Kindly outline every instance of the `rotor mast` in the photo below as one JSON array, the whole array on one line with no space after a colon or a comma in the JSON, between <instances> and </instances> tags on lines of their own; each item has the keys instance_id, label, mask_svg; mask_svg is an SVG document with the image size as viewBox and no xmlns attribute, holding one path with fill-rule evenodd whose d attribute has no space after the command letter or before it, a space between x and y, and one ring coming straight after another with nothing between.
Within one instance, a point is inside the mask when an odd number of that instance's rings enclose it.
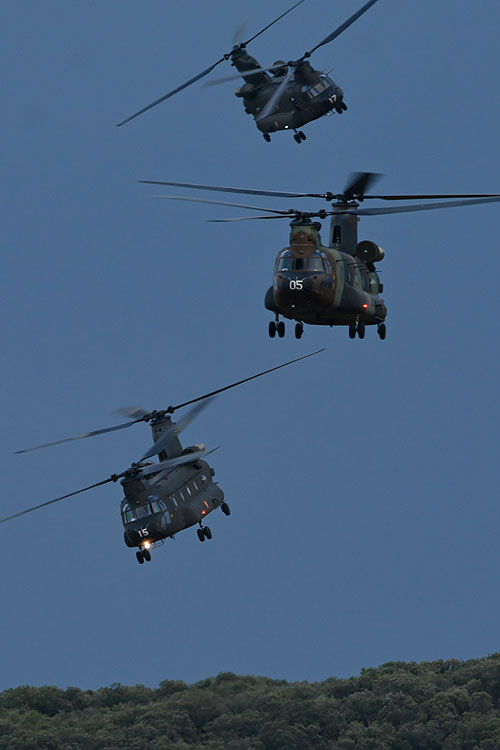
<instances>
[{"instance_id":1,"label":"rotor mast","mask_svg":"<svg viewBox=\"0 0 500 750\"><path fill-rule=\"evenodd\" d=\"M350 213L344 213L340 212L332 214L330 222L330 226L329 247L333 248L339 251L354 255L355 250L358 243L358 227L359 217ZM337 203L332 205L336 208L341 208L350 209L357 208L358 203Z\"/></svg>"}]
</instances>

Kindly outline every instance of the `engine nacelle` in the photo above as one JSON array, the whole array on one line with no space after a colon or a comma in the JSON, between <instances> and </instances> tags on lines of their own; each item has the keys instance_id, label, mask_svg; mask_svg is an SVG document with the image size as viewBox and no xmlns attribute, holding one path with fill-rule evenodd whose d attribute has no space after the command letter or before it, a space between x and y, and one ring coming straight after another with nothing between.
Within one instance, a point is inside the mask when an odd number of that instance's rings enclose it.
<instances>
[{"instance_id":1,"label":"engine nacelle","mask_svg":"<svg viewBox=\"0 0 500 750\"><path fill-rule=\"evenodd\" d=\"M355 254L360 260L366 263L371 263L380 262L385 256L384 250L375 243L369 240L365 240L358 243L356 247Z\"/></svg>"}]
</instances>

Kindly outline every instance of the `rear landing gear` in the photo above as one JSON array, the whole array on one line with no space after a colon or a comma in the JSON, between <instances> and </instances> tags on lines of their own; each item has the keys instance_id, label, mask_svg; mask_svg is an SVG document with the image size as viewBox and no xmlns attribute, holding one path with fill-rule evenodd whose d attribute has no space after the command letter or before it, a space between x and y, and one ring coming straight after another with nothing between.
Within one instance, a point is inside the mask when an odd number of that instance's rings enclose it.
<instances>
[{"instance_id":1,"label":"rear landing gear","mask_svg":"<svg viewBox=\"0 0 500 750\"><path fill-rule=\"evenodd\" d=\"M358 322L357 328L357 332L358 336L360 339L364 339L365 335L365 324L360 322Z\"/></svg>"},{"instance_id":2,"label":"rear landing gear","mask_svg":"<svg viewBox=\"0 0 500 750\"><path fill-rule=\"evenodd\" d=\"M357 328L357 324L355 323L350 323L349 326L349 337L350 339L354 339L356 335Z\"/></svg>"},{"instance_id":3,"label":"rear landing gear","mask_svg":"<svg viewBox=\"0 0 500 750\"><path fill-rule=\"evenodd\" d=\"M306 136L302 131L298 131L293 136L295 141L300 144L302 142L300 141L305 141L307 137Z\"/></svg>"},{"instance_id":4,"label":"rear landing gear","mask_svg":"<svg viewBox=\"0 0 500 750\"><path fill-rule=\"evenodd\" d=\"M269 133L263 133L263 138L264 136L265 141L269 143L271 141L271 137Z\"/></svg>"},{"instance_id":5,"label":"rear landing gear","mask_svg":"<svg viewBox=\"0 0 500 750\"><path fill-rule=\"evenodd\" d=\"M302 337L304 331L302 322L297 322L295 326L295 336L298 340Z\"/></svg>"},{"instance_id":6,"label":"rear landing gear","mask_svg":"<svg viewBox=\"0 0 500 750\"><path fill-rule=\"evenodd\" d=\"M385 323L381 323L377 328L377 332L381 340L384 340L386 337L386 327Z\"/></svg>"},{"instance_id":7,"label":"rear landing gear","mask_svg":"<svg viewBox=\"0 0 500 750\"><path fill-rule=\"evenodd\" d=\"M225 502L221 505L221 509L223 513L227 516L229 516L231 511L229 505Z\"/></svg>"},{"instance_id":8,"label":"rear landing gear","mask_svg":"<svg viewBox=\"0 0 500 750\"><path fill-rule=\"evenodd\" d=\"M197 528L197 535L201 543L205 541L205 536L203 528L199 528L198 530Z\"/></svg>"}]
</instances>

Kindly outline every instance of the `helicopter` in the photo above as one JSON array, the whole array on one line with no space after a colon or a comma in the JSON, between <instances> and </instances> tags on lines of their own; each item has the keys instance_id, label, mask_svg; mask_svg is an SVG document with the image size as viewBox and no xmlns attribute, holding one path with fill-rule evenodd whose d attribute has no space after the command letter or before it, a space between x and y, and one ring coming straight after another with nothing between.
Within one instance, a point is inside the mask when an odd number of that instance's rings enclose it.
<instances>
[{"instance_id":1,"label":"helicopter","mask_svg":"<svg viewBox=\"0 0 500 750\"><path fill-rule=\"evenodd\" d=\"M240 73L209 82L205 86L223 83L242 77L245 84L236 90L235 95L242 99L245 112L253 116L257 127L267 142L271 142L271 133L283 130L293 130L295 142L300 144L307 137L299 128L316 119L334 112L341 114L347 110L343 91L329 75L314 69L308 60L317 49L333 41L378 1L370 0L325 38L298 59L289 61L278 60L269 67L261 67L257 60L246 52L246 48L251 42L305 1L300 0L245 42L239 42L238 37L242 29L241 25L235 33L232 50L200 73L117 124L121 126L161 103L209 74L221 63L229 60Z\"/></svg>"},{"instance_id":2,"label":"helicopter","mask_svg":"<svg viewBox=\"0 0 500 750\"><path fill-rule=\"evenodd\" d=\"M118 411L129 418L128 422L16 451L18 454L124 429L141 422L150 423L154 442L139 460L123 471L89 486L39 504L1 519L2 523L105 484L120 481L125 496L120 505L121 518L124 529L124 541L127 547L136 548L136 557L139 564L151 561L151 550L164 544L165 540L190 527L197 526L197 536L201 542L212 539L211 529L204 524L206 517L219 507L224 515L230 516L230 508L218 483L213 480L215 471L205 459L218 448L207 451L204 445L199 442L183 449L178 434L220 393L324 351L320 349L185 402L162 410L147 411L137 407L124 407ZM172 421L172 413L191 404L196 404L176 423ZM156 454L159 462L147 460Z\"/></svg>"},{"instance_id":3,"label":"helicopter","mask_svg":"<svg viewBox=\"0 0 500 750\"><path fill-rule=\"evenodd\" d=\"M280 317L295 321L295 337L300 340L304 331L304 323L311 325L347 326L350 338L364 338L366 327L376 325L380 339L386 339L386 306L380 295L383 289L375 264L383 260L385 253L381 247L371 240L358 241L358 224L360 216L384 215L499 202L500 194L460 194L370 195L365 191L383 175L370 172L352 173L343 193L302 193L218 186L153 180L140 180L141 183L172 186L192 189L271 197L324 199L332 204L331 210L321 209L315 212L264 208L242 204L177 196L159 195L153 197L235 207L264 212L268 215L208 220L212 222L225 222L268 219L292 219L289 245L278 252L275 262L273 286L269 288L265 296L265 308L275 314L275 319L269 322L269 337L285 336L285 324ZM431 203L387 207L360 208L360 203L369 199L394 201L403 200L435 200ZM313 219L331 217L329 243L327 247L322 244L320 234L321 224Z\"/></svg>"}]
</instances>

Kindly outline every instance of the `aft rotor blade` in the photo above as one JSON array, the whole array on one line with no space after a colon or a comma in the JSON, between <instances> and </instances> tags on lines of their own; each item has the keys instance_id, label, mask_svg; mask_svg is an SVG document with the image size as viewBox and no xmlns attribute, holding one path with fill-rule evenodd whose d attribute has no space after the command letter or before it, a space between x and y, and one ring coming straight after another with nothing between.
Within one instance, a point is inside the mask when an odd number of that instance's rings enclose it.
<instances>
[{"instance_id":1,"label":"aft rotor blade","mask_svg":"<svg viewBox=\"0 0 500 750\"><path fill-rule=\"evenodd\" d=\"M79 435L57 440L25 449L19 450L14 452L15 454L19 454L57 445L64 443L78 440L123 429L130 427L138 422L142 421L142 417L131 421L106 428L96 430L85 433Z\"/></svg>"},{"instance_id":2,"label":"aft rotor blade","mask_svg":"<svg viewBox=\"0 0 500 750\"><path fill-rule=\"evenodd\" d=\"M345 196L363 196L367 188L381 179L383 175L379 173L367 172L355 172L350 175L349 182L344 191Z\"/></svg>"},{"instance_id":3,"label":"aft rotor blade","mask_svg":"<svg viewBox=\"0 0 500 750\"><path fill-rule=\"evenodd\" d=\"M295 73L294 67L290 67L289 71L283 78L282 82L277 87L275 91L266 103L256 119L258 122L272 113L281 95L285 89L288 83Z\"/></svg>"},{"instance_id":4,"label":"aft rotor blade","mask_svg":"<svg viewBox=\"0 0 500 750\"><path fill-rule=\"evenodd\" d=\"M278 191L255 189L207 185L154 180L138 180L139 183L146 184L160 185L219 192L223 192L274 197L287 197L291 198L298 197L323 197L323 194L302 193Z\"/></svg>"},{"instance_id":5,"label":"aft rotor blade","mask_svg":"<svg viewBox=\"0 0 500 750\"><path fill-rule=\"evenodd\" d=\"M284 363L241 380L213 391L204 395L172 407L172 411L211 397L217 394L240 385L264 375L292 364L320 353L324 351L324 348Z\"/></svg>"},{"instance_id":6,"label":"aft rotor blade","mask_svg":"<svg viewBox=\"0 0 500 750\"><path fill-rule=\"evenodd\" d=\"M89 486L56 498L42 503L24 510L15 514L11 515L0 520L0 524L41 508L79 494L111 482L117 481L118 476L114 476Z\"/></svg>"},{"instance_id":7,"label":"aft rotor blade","mask_svg":"<svg viewBox=\"0 0 500 750\"><path fill-rule=\"evenodd\" d=\"M378 1L376 0L370 0L366 3L361 8L330 34L307 53L306 53L305 57L309 56L320 47L329 43L335 39L354 23L357 20Z\"/></svg>"},{"instance_id":8,"label":"aft rotor blade","mask_svg":"<svg viewBox=\"0 0 500 750\"><path fill-rule=\"evenodd\" d=\"M197 75L181 85L133 114L121 122L116 125L120 126L127 123L138 116L169 98L173 96L207 75L218 65L226 59L223 56L222 58Z\"/></svg>"},{"instance_id":9,"label":"aft rotor blade","mask_svg":"<svg viewBox=\"0 0 500 750\"><path fill-rule=\"evenodd\" d=\"M245 42L241 43L241 47L245 47L251 42L280 20L297 7L305 0L300 0L293 5L293 6L283 13L277 18L267 25L262 29Z\"/></svg>"},{"instance_id":10,"label":"aft rotor blade","mask_svg":"<svg viewBox=\"0 0 500 750\"><path fill-rule=\"evenodd\" d=\"M179 433L193 421L200 412L209 405L210 400L191 408L178 423L174 424L172 423L169 427L165 429L160 437L148 450L142 457L140 460L141 461L160 453L167 448L173 434Z\"/></svg>"},{"instance_id":11,"label":"aft rotor blade","mask_svg":"<svg viewBox=\"0 0 500 750\"><path fill-rule=\"evenodd\" d=\"M220 205L247 209L252 210L262 211L275 214L288 215L294 212L259 207L243 204L234 203L210 200L176 196L158 195L150 196L154 198L173 200L193 202L207 204Z\"/></svg>"},{"instance_id":12,"label":"aft rotor blade","mask_svg":"<svg viewBox=\"0 0 500 750\"><path fill-rule=\"evenodd\" d=\"M363 198L366 199L394 200L443 199L456 199L479 198L486 198L499 197L500 194L479 194L434 194L398 195L364 195Z\"/></svg>"},{"instance_id":13,"label":"aft rotor blade","mask_svg":"<svg viewBox=\"0 0 500 750\"><path fill-rule=\"evenodd\" d=\"M421 211L465 206L500 202L500 196L494 197L444 202L439 202L432 204L418 204L414 205L380 208L367 209L359 208L348 210L343 213L347 213L362 216L369 216L401 213Z\"/></svg>"}]
</instances>

